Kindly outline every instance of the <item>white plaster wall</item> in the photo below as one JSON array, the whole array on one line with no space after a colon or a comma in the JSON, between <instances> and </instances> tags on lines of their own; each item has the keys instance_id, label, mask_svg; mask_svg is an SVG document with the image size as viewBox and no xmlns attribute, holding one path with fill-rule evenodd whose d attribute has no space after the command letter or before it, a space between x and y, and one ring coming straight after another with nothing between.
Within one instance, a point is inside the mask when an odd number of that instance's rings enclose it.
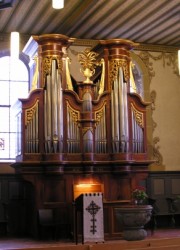
<instances>
[{"instance_id":1,"label":"white plaster wall","mask_svg":"<svg viewBox=\"0 0 180 250\"><path fill-rule=\"evenodd\" d=\"M159 150L160 154L162 155L163 159L164 170L180 170L180 77L173 72L173 65L167 65L163 66L163 59L157 60L149 59L153 64L153 69L156 75L152 78L150 86L150 91L155 90L156 92L155 109L153 112L152 118L157 125L153 133L153 138L157 136L161 140L158 142ZM149 52L154 55L158 57L159 53L153 53Z\"/></svg>"}]
</instances>

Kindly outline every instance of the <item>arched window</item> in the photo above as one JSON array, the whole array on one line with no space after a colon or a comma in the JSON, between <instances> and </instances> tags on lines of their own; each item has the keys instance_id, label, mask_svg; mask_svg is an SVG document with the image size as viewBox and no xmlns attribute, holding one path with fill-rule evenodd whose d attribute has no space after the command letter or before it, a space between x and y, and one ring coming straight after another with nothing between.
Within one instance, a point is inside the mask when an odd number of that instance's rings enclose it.
<instances>
[{"instance_id":1,"label":"arched window","mask_svg":"<svg viewBox=\"0 0 180 250\"><path fill-rule=\"evenodd\" d=\"M15 159L15 133L16 129L12 112L11 107L14 105L18 98L26 98L28 94L29 88L29 75L28 70L24 62L20 60L12 61L10 56L5 56L0 58L0 161L11 161Z\"/></svg>"}]
</instances>

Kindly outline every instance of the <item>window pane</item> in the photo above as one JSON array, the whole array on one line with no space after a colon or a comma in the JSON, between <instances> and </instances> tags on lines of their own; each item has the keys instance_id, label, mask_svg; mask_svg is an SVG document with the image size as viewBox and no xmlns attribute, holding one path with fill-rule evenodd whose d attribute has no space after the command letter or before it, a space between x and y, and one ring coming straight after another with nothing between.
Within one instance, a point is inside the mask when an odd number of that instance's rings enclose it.
<instances>
[{"instance_id":1,"label":"window pane","mask_svg":"<svg viewBox=\"0 0 180 250\"><path fill-rule=\"evenodd\" d=\"M9 133L0 133L0 158L6 159L9 158Z\"/></svg>"},{"instance_id":2,"label":"window pane","mask_svg":"<svg viewBox=\"0 0 180 250\"><path fill-rule=\"evenodd\" d=\"M9 59L9 57L7 56L5 57L0 58L0 80L9 80L10 74Z\"/></svg>"},{"instance_id":3,"label":"window pane","mask_svg":"<svg viewBox=\"0 0 180 250\"><path fill-rule=\"evenodd\" d=\"M27 81L28 77L28 73L27 69L25 65L22 61L18 60L14 61L12 61L10 65L10 79L14 81Z\"/></svg>"},{"instance_id":4,"label":"window pane","mask_svg":"<svg viewBox=\"0 0 180 250\"><path fill-rule=\"evenodd\" d=\"M12 81L14 82L11 82L10 103L12 105L16 102L18 98L26 98L28 94L28 87L27 82L18 82Z\"/></svg>"},{"instance_id":5,"label":"window pane","mask_svg":"<svg viewBox=\"0 0 180 250\"><path fill-rule=\"evenodd\" d=\"M9 132L9 108L1 107L0 108L0 132Z\"/></svg>"},{"instance_id":6,"label":"window pane","mask_svg":"<svg viewBox=\"0 0 180 250\"><path fill-rule=\"evenodd\" d=\"M28 70L24 63L21 60L11 61L9 56L0 58L0 161L6 161L10 160L15 159L17 149L16 148L16 138L17 136L15 132L17 130L16 125L14 114L12 112L11 106L16 102L18 98L27 98L28 94L28 89L29 85L28 81L29 77Z\"/></svg>"},{"instance_id":7,"label":"window pane","mask_svg":"<svg viewBox=\"0 0 180 250\"><path fill-rule=\"evenodd\" d=\"M15 134L13 133L0 133L0 158L5 159L3 160L14 159L15 157L15 146L16 148L15 141Z\"/></svg>"},{"instance_id":8,"label":"window pane","mask_svg":"<svg viewBox=\"0 0 180 250\"><path fill-rule=\"evenodd\" d=\"M16 148L16 134L14 133L10 133L10 138L9 149L10 155L8 156L12 159L13 158L15 158L17 149Z\"/></svg>"},{"instance_id":9,"label":"window pane","mask_svg":"<svg viewBox=\"0 0 180 250\"><path fill-rule=\"evenodd\" d=\"M5 139L3 135L3 134L0 133L0 152L4 150L5 150Z\"/></svg>"},{"instance_id":10,"label":"window pane","mask_svg":"<svg viewBox=\"0 0 180 250\"><path fill-rule=\"evenodd\" d=\"M10 131L12 132L16 132L17 130L17 124L15 115L17 115L12 111L14 110L10 109Z\"/></svg>"},{"instance_id":11,"label":"window pane","mask_svg":"<svg viewBox=\"0 0 180 250\"><path fill-rule=\"evenodd\" d=\"M9 82L7 81L0 81L0 105L9 105Z\"/></svg>"}]
</instances>

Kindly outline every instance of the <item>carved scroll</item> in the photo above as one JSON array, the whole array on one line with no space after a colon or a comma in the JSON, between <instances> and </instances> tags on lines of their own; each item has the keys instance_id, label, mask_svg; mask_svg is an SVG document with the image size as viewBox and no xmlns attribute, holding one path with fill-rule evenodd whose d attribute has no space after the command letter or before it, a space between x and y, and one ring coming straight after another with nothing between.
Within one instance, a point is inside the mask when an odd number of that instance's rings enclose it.
<instances>
[{"instance_id":1,"label":"carved scroll","mask_svg":"<svg viewBox=\"0 0 180 250\"><path fill-rule=\"evenodd\" d=\"M143 153L144 151L144 118L143 113L136 109L134 105L131 102L131 107L132 125L132 138L133 150L132 148L133 153Z\"/></svg>"},{"instance_id":2,"label":"carved scroll","mask_svg":"<svg viewBox=\"0 0 180 250\"><path fill-rule=\"evenodd\" d=\"M37 102L30 108L25 110L25 128L26 126L25 132L25 136L26 140L25 141L26 143L25 148L25 152L28 153L38 153L39 151L39 140L38 117L38 113L39 101L35 101Z\"/></svg>"},{"instance_id":3,"label":"carved scroll","mask_svg":"<svg viewBox=\"0 0 180 250\"><path fill-rule=\"evenodd\" d=\"M129 79L130 72L129 71L129 66L127 61L122 59L112 59L114 60L110 60L109 73L110 71L110 82L112 86L113 83L118 77L119 68L122 68L124 76L125 81L127 82Z\"/></svg>"},{"instance_id":4,"label":"carved scroll","mask_svg":"<svg viewBox=\"0 0 180 250\"><path fill-rule=\"evenodd\" d=\"M52 62L54 59L57 63L57 67L59 72L59 75L62 71L63 64L62 62L62 58L59 56L47 56L45 57L44 57L42 61L43 69L43 76L46 77L46 76L51 74Z\"/></svg>"},{"instance_id":5,"label":"carved scroll","mask_svg":"<svg viewBox=\"0 0 180 250\"><path fill-rule=\"evenodd\" d=\"M95 112L96 125L95 134L95 152L98 153L107 153L107 142L106 125L106 103L104 103L102 107L99 111Z\"/></svg>"},{"instance_id":6,"label":"carved scroll","mask_svg":"<svg viewBox=\"0 0 180 250\"><path fill-rule=\"evenodd\" d=\"M80 135L79 126L78 122L80 118L80 112L72 108L68 102L67 103L67 139L68 149L68 153L76 153L80 152Z\"/></svg>"}]
</instances>

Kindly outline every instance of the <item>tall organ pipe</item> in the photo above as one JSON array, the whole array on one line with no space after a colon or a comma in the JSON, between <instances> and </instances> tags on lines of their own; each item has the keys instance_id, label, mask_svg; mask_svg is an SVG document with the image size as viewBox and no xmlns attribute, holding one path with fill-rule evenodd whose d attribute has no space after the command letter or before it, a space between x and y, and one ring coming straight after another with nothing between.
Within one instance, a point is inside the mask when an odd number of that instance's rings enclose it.
<instances>
[{"instance_id":1,"label":"tall organ pipe","mask_svg":"<svg viewBox=\"0 0 180 250\"><path fill-rule=\"evenodd\" d=\"M114 83L113 88L111 96L111 107L112 115L111 113L112 126L112 130L113 148L113 152L117 153L119 152L123 152L127 151L128 137L129 137L128 128L128 118L127 97L127 85L123 80L123 73L122 68L119 68L117 78L114 80L113 85Z\"/></svg>"},{"instance_id":2,"label":"tall organ pipe","mask_svg":"<svg viewBox=\"0 0 180 250\"><path fill-rule=\"evenodd\" d=\"M63 108L62 93L61 78L58 72L58 70L56 71L57 83L57 125L58 129L59 145L59 151L62 152L63 148L62 144L63 132Z\"/></svg>"},{"instance_id":3,"label":"tall organ pipe","mask_svg":"<svg viewBox=\"0 0 180 250\"><path fill-rule=\"evenodd\" d=\"M113 94L114 92L114 134L115 150L117 152L119 152L119 108L118 93L118 83L117 79L115 79L114 84L114 89Z\"/></svg>"},{"instance_id":4,"label":"tall organ pipe","mask_svg":"<svg viewBox=\"0 0 180 250\"><path fill-rule=\"evenodd\" d=\"M52 64L51 79L51 84L52 88L51 95L52 114L52 120L51 118L52 124L52 136L57 135L57 89L56 72L56 60L52 60Z\"/></svg>"}]
</instances>

